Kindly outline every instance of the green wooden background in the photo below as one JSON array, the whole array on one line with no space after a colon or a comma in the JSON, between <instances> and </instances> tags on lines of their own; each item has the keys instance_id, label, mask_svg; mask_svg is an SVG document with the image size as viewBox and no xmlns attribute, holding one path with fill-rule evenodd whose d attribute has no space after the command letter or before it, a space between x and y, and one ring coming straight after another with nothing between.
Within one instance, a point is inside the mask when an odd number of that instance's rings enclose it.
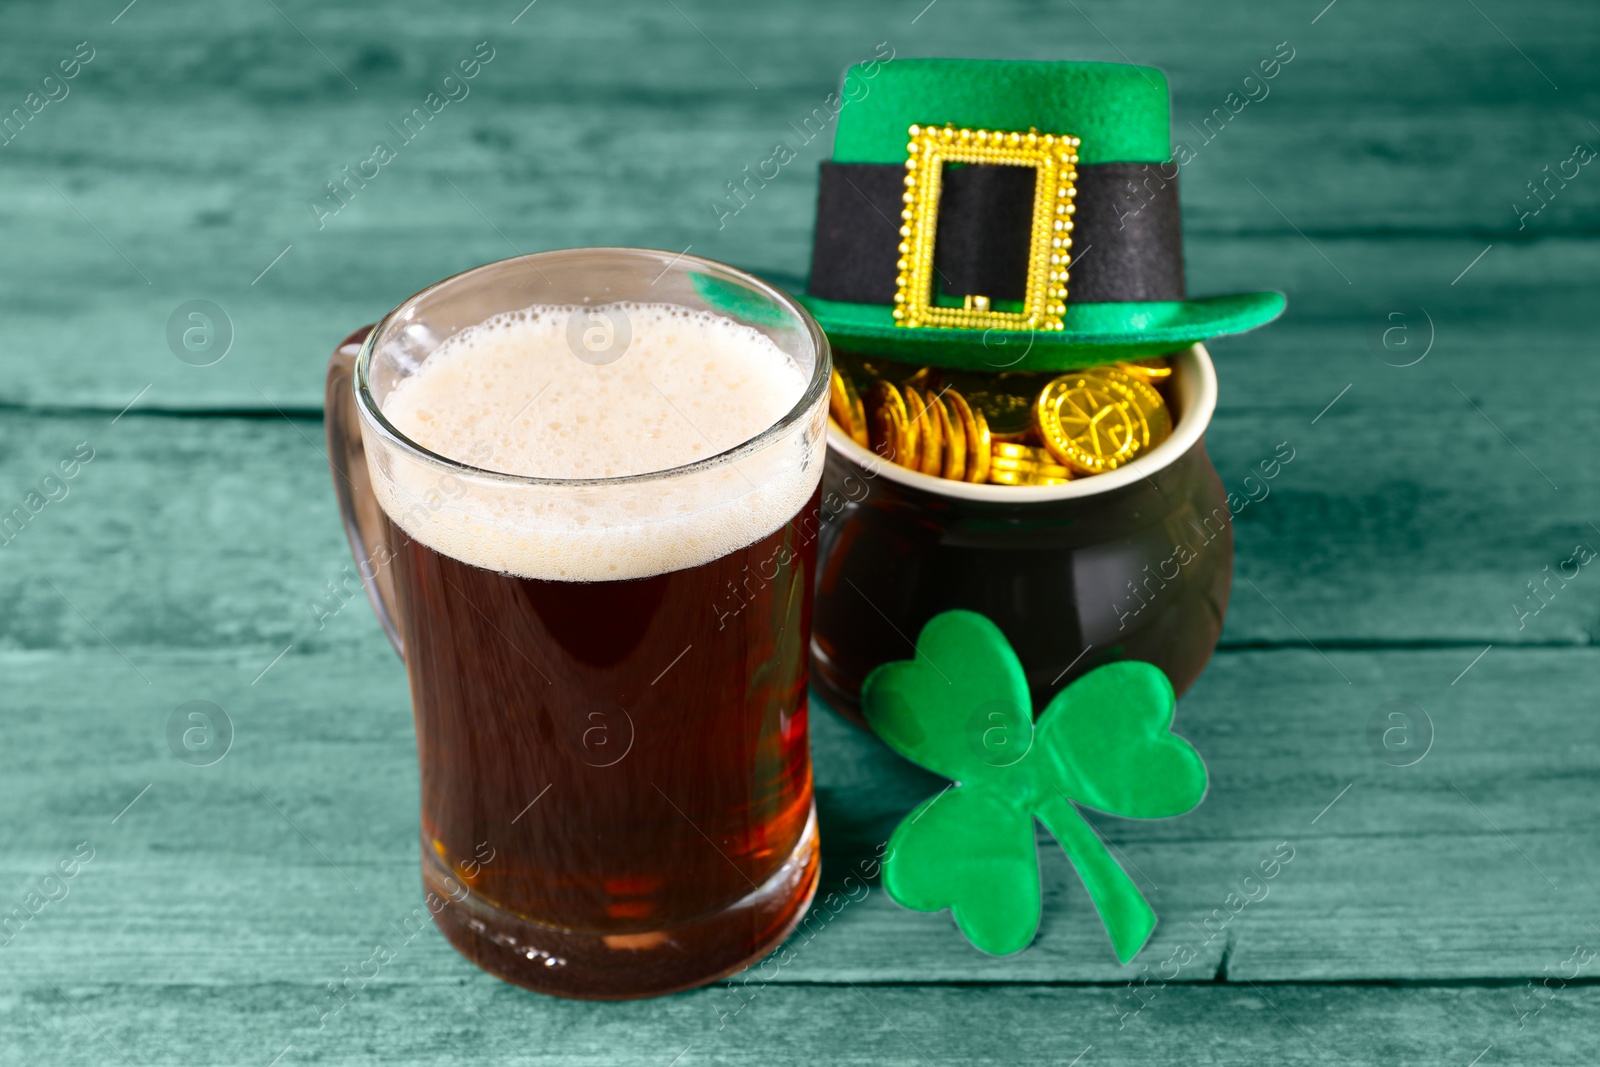
<instances>
[{"instance_id":1,"label":"green wooden background","mask_svg":"<svg viewBox=\"0 0 1600 1067\"><path fill-rule=\"evenodd\" d=\"M1587 566L1534 601L1528 589L1600 536L1600 376L1594 374L1600 168L1573 160L1578 144L1600 145L1600 15L1582 0L1244 3L970 0L750 4L711 0L308 3L304 0L32 0L0 8L0 116L24 108L0 154L0 513L23 501L83 441L95 456L0 552L0 914L20 905L81 841L94 857L0 947L0 1064L993 1063L1589 1064L1600 1054L1597 676L1598 577ZM797 280L806 270L815 170L829 138L802 145L794 133L852 63L885 43L895 54L1132 60L1164 67L1174 87L1174 136L1197 150L1182 176L1191 292L1286 289L1290 312L1272 328L1214 344L1223 397L1207 443L1230 488L1287 440L1296 458L1237 519L1237 581L1221 650L1179 710L1178 727L1209 760L1212 792L1193 816L1155 823L1097 820L1162 917L1146 954L1122 969L1059 850L1045 850L1046 912L1039 941L1016 958L985 958L961 941L948 918L901 911L875 886L779 968L662 1001L603 1006L538 998L476 972L429 929L319 1030L326 985L359 965L418 900L414 742L402 671L361 600L318 625L309 605L348 564L321 450L321 374L332 343L433 279L514 252L596 243L683 249ZM813 737L830 890L936 785L839 720L819 714ZM320 226L309 205L484 40L495 57L393 160ZM169 716L188 700L215 701L233 721L232 750L211 767L180 763L165 738ZM168 345L168 318L192 299L219 305L231 343L185 363ZM782 139L799 157L720 229L711 204ZM1413 766L1372 745L1368 724L1403 700L1432 744ZM1283 41L1294 58L1207 142L1195 131ZM1219 926L1226 899L1281 841L1295 850L1267 895ZM69 83L40 82L75 51L93 57ZM1176 974L1160 965L1186 943L1199 955ZM60 96L31 115L29 92Z\"/></svg>"}]
</instances>

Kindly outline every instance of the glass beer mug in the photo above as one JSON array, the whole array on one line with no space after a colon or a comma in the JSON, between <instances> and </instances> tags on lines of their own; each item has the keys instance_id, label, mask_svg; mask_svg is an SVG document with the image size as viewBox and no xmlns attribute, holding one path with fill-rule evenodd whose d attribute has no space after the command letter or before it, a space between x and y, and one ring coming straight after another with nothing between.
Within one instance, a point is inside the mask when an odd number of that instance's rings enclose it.
<instances>
[{"instance_id":1,"label":"glass beer mug","mask_svg":"<svg viewBox=\"0 0 1600 1067\"><path fill-rule=\"evenodd\" d=\"M621 1000L710 983L773 950L799 921L815 890L820 865L807 730L807 658L831 359L823 333L795 301L750 275L695 257L633 249L578 249L525 256L473 269L421 291L334 352L327 379L327 432L335 492L373 607L408 670L420 760L422 876L439 928L464 956L500 978L544 993ZM751 429L751 396L782 404ZM575 457L572 477L547 473L559 453ZM449 446L417 440L450 424ZM528 440L545 442L514 463L504 459Z\"/></svg>"}]
</instances>

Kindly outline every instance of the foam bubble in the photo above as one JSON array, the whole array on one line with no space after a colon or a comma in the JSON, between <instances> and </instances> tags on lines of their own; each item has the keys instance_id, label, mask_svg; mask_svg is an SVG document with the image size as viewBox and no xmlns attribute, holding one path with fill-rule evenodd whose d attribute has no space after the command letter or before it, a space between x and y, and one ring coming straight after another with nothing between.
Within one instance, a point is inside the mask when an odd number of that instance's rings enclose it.
<instances>
[{"instance_id":1,"label":"foam bubble","mask_svg":"<svg viewBox=\"0 0 1600 1067\"><path fill-rule=\"evenodd\" d=\"M676 468L723 452L760 434L791 410L806 390L806 373L765 334L720 315L667 305L615 304L597 308L535 307L503 314L453 335L383 399L383 414L403 435L434 452L477 467L515 475L568 479L617 478ZM697 473L635 483L579 487L519 485L441 472L381 442L367 449L375 492L386 511L412 538L465 562L526 577L579 581L635 578L701 564L769 535L801 509L820 479L825 412L818 410L752 457Z\"/></svg>"}]
</instances>

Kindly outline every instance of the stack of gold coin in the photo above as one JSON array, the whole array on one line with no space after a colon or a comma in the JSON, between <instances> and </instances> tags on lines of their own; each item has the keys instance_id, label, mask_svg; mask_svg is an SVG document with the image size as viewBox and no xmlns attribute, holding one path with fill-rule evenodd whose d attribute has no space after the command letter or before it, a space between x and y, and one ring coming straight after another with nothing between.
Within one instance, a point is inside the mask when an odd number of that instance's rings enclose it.
<instances>
[{"instance_id":1,"label":"stack of gold coin","mask_svg":"<svg viewBox=\"0 0 1600 1067\"><path fill-rule=\"evenodd\" d=\"M854 441L901 467L949 480L1002 485L1052 485L1116 469L1160 444L1172 431L1171 415L1160 390L1169 382L1173 371L1166 359L1147 359L1069 372L1004 372L986 375L874 359L837 351L830 397L831 420Z\"/></svg>"},{"instance_id":2,"label":"stack of gold coin","mask_svg":"<svg viewBox=\"0 0 1600 1067\"><path fill-rule=\"evenodd\" d=\"M1052 454L1044 447L1006 442L996 442L992 448L989 481L994 484L1015 485L1042 485L1063 484L1071 478L1071 472L1057 462Z\"/></svg>"}]
</instances>

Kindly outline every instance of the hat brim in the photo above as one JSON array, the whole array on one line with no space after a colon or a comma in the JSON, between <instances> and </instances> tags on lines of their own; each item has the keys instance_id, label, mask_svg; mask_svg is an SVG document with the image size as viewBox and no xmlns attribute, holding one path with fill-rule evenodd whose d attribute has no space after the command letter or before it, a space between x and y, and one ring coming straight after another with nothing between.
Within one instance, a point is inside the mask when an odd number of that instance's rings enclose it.
<instances>
[{"instance_id":1,"label":"hat brim","mask_svg":"<svg viewBox=\"0 0 1600 1067\"><path fill-rule=\"evenodd\" d=\"M1175 301L1067 304L1062 331L1034 332L901 327L894 323L890 306L832 301L801 294L797 298L821 325L835 347L860 353L967 370L1059 370L1169 353L1218 336L1248 331L1275 320L1285 308L1285 296L1277 292L1260 292Z\"/></svg>"}]
</instances>

